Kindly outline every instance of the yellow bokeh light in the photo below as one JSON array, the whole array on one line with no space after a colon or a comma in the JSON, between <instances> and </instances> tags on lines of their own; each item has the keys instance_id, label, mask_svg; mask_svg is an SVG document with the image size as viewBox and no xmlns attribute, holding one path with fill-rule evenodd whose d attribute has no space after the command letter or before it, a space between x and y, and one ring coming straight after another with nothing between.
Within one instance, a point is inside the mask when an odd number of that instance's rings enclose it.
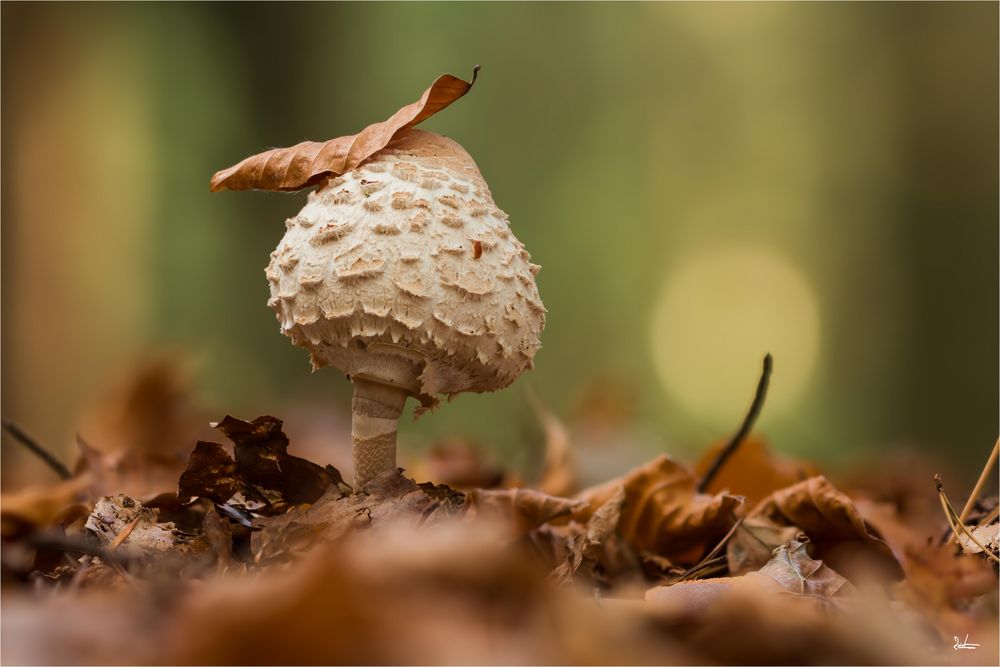
<instances>
[{"instance_id":1,"label":"yellow bokeh light","mask_svg":"<svg viewBox=\"0 0 1000 667\"><path fill-rule=\"evenodd\" d=\"M770 351L776 359L766 411L771 417L793 406L803 393L818 359L820 335L820 320L817 300L807 278L790 260L763 248L743 247L709 251L684 259L669 275L654 307L652 323L652 352L657 371L670 397L693 417L711 423L734 424L748 405L764 354Z\"/></svg>"}]
</instances>

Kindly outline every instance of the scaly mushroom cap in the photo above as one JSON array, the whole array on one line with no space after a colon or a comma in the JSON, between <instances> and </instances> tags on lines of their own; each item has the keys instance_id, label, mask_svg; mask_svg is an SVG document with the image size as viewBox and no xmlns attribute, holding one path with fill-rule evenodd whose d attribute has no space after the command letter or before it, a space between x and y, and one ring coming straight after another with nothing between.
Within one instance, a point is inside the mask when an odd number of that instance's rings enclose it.
<instances>
[{"instance_id":1,"label":"scaly mushroom cap","mask_svg":"<svg viewBox=\"0 0 1000 667\"><path fill-rule=\"evenodd\" d=\"M275 310L283 332L297 345L309 350L314 368L333 366L352 376L366 371L372 347L407 358L420 368L419 387L412 391L426 404L432 404L434 395L492 391L507 386L532 363L546 315L534 279L539 267L509 229L508 216L495 205L490 191L470 155L453 140L428 132L412 129L400 133L385 149L351 172L332 179L312 194L299 214L285 222L288 230L265 271L271 287L270 306Z\"/></svg>"}]
</instances>

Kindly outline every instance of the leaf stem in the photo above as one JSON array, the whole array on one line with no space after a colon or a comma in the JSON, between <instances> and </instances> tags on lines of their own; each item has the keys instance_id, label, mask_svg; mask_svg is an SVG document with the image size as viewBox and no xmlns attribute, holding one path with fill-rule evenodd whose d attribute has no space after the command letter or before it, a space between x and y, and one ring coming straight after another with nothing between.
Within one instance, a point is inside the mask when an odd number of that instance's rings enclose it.
<instances>
[{"instance_id":1,"label":"leaf stem","mask_svg":"<svg viewBox=\"0 0 1000 667\"><path fill-rule=\"evenodd\" d=\"M747 413L739 429L732 437L716 458L696 488L699 493L704 493L717 475L727 460L736 450L748 436L762 409L769 385L769 381L773 366L773 359L771 354L767 353L763 360L762 369L753 400Z\"/></svg>"},{"instance_id":2,"label":"leaf stem","mask_svg":"<svg viewBox=\"0 0 1000 667\"><path fill-rule=\"evenodd\" d=\"M66 465L55 456L13 423L3 419L2 424L3 430L7 431L14 439L39 458L53 470L61 479L66 480L71 479L73 475Z\"/></svg>"}]
</instances>

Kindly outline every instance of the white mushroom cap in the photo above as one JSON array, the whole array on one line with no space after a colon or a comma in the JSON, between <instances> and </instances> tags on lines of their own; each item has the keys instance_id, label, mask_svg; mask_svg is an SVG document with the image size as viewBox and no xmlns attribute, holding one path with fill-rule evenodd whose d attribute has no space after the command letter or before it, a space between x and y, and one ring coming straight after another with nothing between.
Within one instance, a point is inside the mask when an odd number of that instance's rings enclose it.
<instances>
[{"instance_id":1,"label":"white mushroom cap","mask_svg":"<svg viewBox=\"0 0 1000 667\"><path fill-rule=\"evenodd\" d=\"M529 254L509 230L508 216L495 205L490 191L470 155L453 140L428 132L412 129L401 132L385 149L351 172L332 179L309 196L307 205L286 223L288 231L274 253L266 273L271 289L269 304L276 312L283 331L295 344L309 350L314 368L334 366L352 377L368 372L373 352L408 359L419 371L418 385L408 389L426 404L433 404L435 395L503 389L532 364L546 316L533 278L540 267L531 263Z\"/></svg>"}]
</instances>

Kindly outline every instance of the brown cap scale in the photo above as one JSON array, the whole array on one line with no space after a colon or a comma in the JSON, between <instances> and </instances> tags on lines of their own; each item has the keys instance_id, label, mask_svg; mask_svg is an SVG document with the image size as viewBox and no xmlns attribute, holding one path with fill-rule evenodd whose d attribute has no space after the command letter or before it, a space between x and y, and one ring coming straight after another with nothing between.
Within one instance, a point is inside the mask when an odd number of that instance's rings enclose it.
<instances>
[{"instance_id":1,"label":"brown cap scale","mask_svg":"<svg viewBox=\"0 0 1000 667\"><path fill-rule=\"evenodd\" d=\"M310 353L314 369L330 365L346 373L354 385L352 430L356 483L359 488L376 475L395 468L397 423L407 396L414 396L426 407L436 404L435 396L503 389L532 364L546 316L534 279L539 268L508 227L508 216L495 205L490 191L470 155L454 141L429 132L410 129L399 132L386 147L355 169L330 179L311 195L301 213L287 221L287 230L266 271L272 293L268 304L275 310L283 332Z\"/></svg>"}]
</instances>

